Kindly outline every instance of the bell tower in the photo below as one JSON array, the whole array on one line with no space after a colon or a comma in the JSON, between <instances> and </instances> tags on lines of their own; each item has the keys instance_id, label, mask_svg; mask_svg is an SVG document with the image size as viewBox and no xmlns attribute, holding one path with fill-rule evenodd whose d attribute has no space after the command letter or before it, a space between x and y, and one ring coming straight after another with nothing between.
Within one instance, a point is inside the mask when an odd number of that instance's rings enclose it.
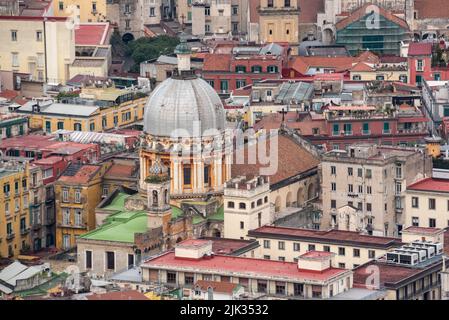
<instances>
[{"instance_id":1,"label":"bell tower","mask_svg":"<svg viewBox=\"0 0 449 320\"><path fill-rule=\"evenodd\" d=\"M147 192L148 220L148 227L151 228L163 227L163 229L168 229L168 223L171 218L170 193L170 177L167 172L167 168L162 164L158 156L153 162L149 170L149 176L146 178Z\"/></svg>"}]
</instances>

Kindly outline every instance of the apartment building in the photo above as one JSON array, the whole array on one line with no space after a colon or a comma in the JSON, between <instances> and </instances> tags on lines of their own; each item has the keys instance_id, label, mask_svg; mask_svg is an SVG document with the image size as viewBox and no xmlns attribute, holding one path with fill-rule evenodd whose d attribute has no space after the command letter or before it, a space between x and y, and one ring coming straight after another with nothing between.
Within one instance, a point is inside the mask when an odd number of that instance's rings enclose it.
<instances>
[{"instance_id":1,"label":"apartment building","mask_svg":"<svg viewBox=\"0 0 449 320\"><path fill-rule=\"evenodd\" d=\"M305 253L313 250L328 252L335 254L334 259L335 265L341 268L352 269L379 257L383 255L393 248L399 247L403 243L397 238L370 236L361 234L357 232L334 230L327 231L271 226L267 226L248 231L248 238L254 239L258 241L260 245L256 250L255 255L256 258L291 262L298 262L299 257Z\"/></svg>"},{"instance_id":2,"label":"apartment building","mask_svg":"<svg viewBox=\"0 0 449 320\"><path fill-rule=\"evenodd\" d=\"M28 208L29 204L29 166L25 164L21 164L16 162L2 162L0 164L0 215L0 257L4 258L17 256L22 252L27 252L30 248L30 217Z\"/></svg>"},{"instance_id":3,"label":"apartment building","mask_svg":"<svg viewBox=\"0 0 449 320\"><path fill-rule=\"evenodd\" d=\"M54 84L65 84L69 77L69 67L73 62L75 58L75 44L74 29L68 26L67 18L60 17L24 16L0 16L0 41L3 45L0 48L0 69L29 75L28 80Z\"/></svg>"},{"instance_id":4,"label":"apartment building","mask_svg":"<svg viewBox=\"0 0 449 320\"><path fill-rule=\"evenodd\" d=\"M231 0L209 0L205 1L193 1L192 6L192 14L191 18L192 28L192 35L196 36L215 35L224 35L226 36L232 31L231 26ZM234 31L238 34L238 28Z\"/></svg>"},{"instance_id":5,"label":"apartment building","mask_svg":"<svg viewBox=\"0 0 449 320\"><path fill-rule=\"evenodd\" d=\"M68 249L74 247L76 238L78 236L95 229L95 209L101 200L101 179L108 165L81 165L71 164L64 172L55 183L56 215L56 248L61 249Z\"/></svg>"},{"instance_id":6,"label":"apartment building","mask_svg":"<svg viewBox=\"0 0 449 320\"><path fill-rule=\"evenodd\" d=\"M405 192L405 217L404 222L406 226L440 228L445 228L449 226L449 180L429 177L408 186Z\"/></svg>"},{"instance_id":7,"label":"apartment building","mask_svg":"<svg viewBox=\"0 0 449 320\"><path fill-rule=\"evenodd\" d=\"M121 90L108 90L102 95L89 95L92 99L83 99L77 100L72 103L60 103L52 100L38 101L30 101L16 110L20 114L28 115L30 118L30 128L35 129L41 129L48 133L63 129L67 130L100 132L129 125L135 122L143 119L144 109L146 101L146 97L136 96L128 92L121 92Z\"/></svg>"},{"instance_id":8,"label":"apartment building","mask_svg":"<svg viewBox=\"0 0 449 320\"><path fill-rule=\"evenodd\" d=\"M395 236L399 235L404 224L405 191L408 186L420 179L431 176L432 160L424 151L414 148L383 146L367 144L350 145L347 150L335 150L328 152L323 155L321 164L323 213L321 228L326 229L330 227L339 229L359 232L363 231L376 236ZM356 214L355 224L343 223L337 221L351 221L351 215ZM355 208L348 214L344 207Z\"/></svg>"},{"instance_id":9,"label":"apartment building","mask_svg":"<svg viewBox=\"0 0 449 320\"><path fill-rule=\"evenodd\" d=\"M108 20L106 6L108 0L57 0L52 2L54 15L58 17L69 17L73 19L77 19L80 23L93 22L103 22Z\"/></svg>"},{"instance_id":10,"label":"apartment building","mask_svg":"<svg viewBox=\"0 0 449 320\"><path fill-rule=\"evenodd\" d=\"M0 113L0 140L11 137L24 135L28 134L28 118L22 115L14 113Z\"/></svg>"},{"instance_id":11,"label":"apartment building","mask_svg":"<svg viewBox=\"0 0 449 320\"><path fill-rule=\"evenodd\" d=\"M265 224L272 223L273 218L270 211L269 194L270 193L269 180L267 177L257 177L250 179L243 177L237 177L227 182L224 191L224 237L234 239L247 239L248 231L260 227Z\"/></svg>"},{"instance_id":12,"label":"apartment building","mask_svg":"<svg viewBox=\"0 0 449 320\"><path fill-rule=\"evenodd\" d=\"M337 296L342 293L349 291L352 287L352 271L334 267L333 254L328 252L311 251L302 255L296 263L221 255L212 253L212 242L205 240L187 240L177 244L174 251L168 251L141 264L143 281L148 282L162 284L172 287L192 287L198 280L237 283L245 287L245 291L255 294L273 296L324 299Z\"/></svg>"}]
</instances>

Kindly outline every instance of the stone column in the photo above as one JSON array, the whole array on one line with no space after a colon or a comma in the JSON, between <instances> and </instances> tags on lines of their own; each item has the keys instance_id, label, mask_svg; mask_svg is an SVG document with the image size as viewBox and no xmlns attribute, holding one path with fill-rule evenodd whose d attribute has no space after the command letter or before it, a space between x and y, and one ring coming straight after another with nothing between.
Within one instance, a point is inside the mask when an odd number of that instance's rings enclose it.
<instances>
[{"instance_id":1,"label":"stone column","mask_svg":"<svg viewBox=\"0 0 449 320\"><path fill-rule=\"evenodd\" d=\"M175 194L180 193L180 182L179 175L180 161L177 159L173 159L172 164L173 162L173 193Z\"/></svg>"}]
</instances>

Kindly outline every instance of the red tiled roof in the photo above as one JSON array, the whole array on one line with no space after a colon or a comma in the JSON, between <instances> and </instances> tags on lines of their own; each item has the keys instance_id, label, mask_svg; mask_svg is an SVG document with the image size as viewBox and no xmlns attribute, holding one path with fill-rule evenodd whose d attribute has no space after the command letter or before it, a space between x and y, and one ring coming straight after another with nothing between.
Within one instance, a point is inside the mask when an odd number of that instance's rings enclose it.
<instances>
[{"instance_id":1,"label":"red tiled roof","mask_svg":"<svg viewBox=\"0 0 449 320\"><path fill-rule=\"evenodd\" d=\"M130 177L133 173L135 169L135 165L117 164L113 164L110 168L105 175L105 176L122 177Z\"/></svg>"},{"instance_id":2,"label":"red tiled roof","mask_svg":"<svg viewBox=\"0 0 449 320\"><path fill-rule=\"evenodd\" d=\"M375 70L374 68L370 66L363 62L360 62L351 68L352 73L353 72L367 72Z\"/></svg>"},{"instance_id":3,"label":"red tiled roof","mask_svg":"<svg viewBox=\"0 0 449 320\"><path fill-rule=\"evenodd\" d=\"M345 71L349 70L352 66L354 61L354 57L332 57L302 56L294 57L292 62L290 62L290 67L300 73L305 75L310 68L315 67L334 69L337 72Z\"/></svg>"},{"instance_id":4,"label":"red tiled roof","mask_svg":"<svg viewBox=\"0 0 449 320\"><path fill-rule=\"evenodd\" d=\"M275 173L270 176L270 184L272 185L282 181L313 169L317 167L319 163L319 159L314 156L296 142L292 138L279 133L276 147L274 137L270 137L264 141L266 144L266 154L269 155L271 148L275 148L273 152L277 153L277 169ZM234 154L234 160L231 171L233 177L248 175L256 176L261 174L261 168L269 168L271 164L261 164L259 158L255 164L249 163L248 154L248 146L246 144L244 149L237 150ZM236 154L243 152L244 164L237 164Z\"/></svg>"},{"instance_id":5,"label":"red tiled roof","mask_svg":"<svg viewBox=\"0 0 449 320\"><path fill-rule=\"evenodd\" d=\"M150 267L154 269L161 267L168 270L172 267L190 269L194 269L198 272L204 271L213 272L219 274L234 272L245 273L255 277L259 276L266 277L279 277L303 280L327 281L329 279L347 272L347 270L338 268L329 268L322 271L299 269L297 263L287 262L272 260L249 258L220 255L215 255L208 258L203 258L196 260L185 258L176 257L174 252L171 251L143 263L141 267Z\"/></svg>"},{"instance_id":6,"label":"red tiled roof","mask_svg":"<svg viewBox=\"0 0 449 320\"><path fill-rule=\"evenodd\" d=\"M18 92L13 90L6 89L0 92L0 97L11 101L12 100L16 98L18 96Z\"/></svg>"},{"instance_id":7,"label":"red tiled roof","mask_svg":"<svg viewBox=\"0 0 449 320\"><path fill-rule=\"evenodd\" d=\"M1 142L0 147L3 149L16 148L20 149L21 148L29 150L39 150L50 145L55 144L54 138L53 136L33 135L29 135L25 136L20 136L4 139Z\"/></svg>"},{"instance_id":8,"label":"red tiled roof","mask_svg":"<svg viewBox=\"0 0 449 320\"><path fill-rule=\"evenodd\" d=\"M204 58L203 71L230 71L231 55L232 54L207 54Z\"/></svg>"},{"instance_id":9,"label":"red tiled roof","mask_svg":"<svg viewBox=\"0 0 449 320\"><path fill-rule=\"evenodd\" d=\"M365 50L356 57L355 60L358 62L372 63L373 64L378 63L380 62L380 58L375 54L371 51L367 50Z\"/></svg>"},{"instance_id":10,"label":"red tiled roof","mask_svg":"<svg viewBox=\"0 0 449 320\"><path fill-rule=\"evenodd\" d=\"M88 301L89 300L149 300L144 294L134 290L131 290L127 291L111 292L100 294L94 294L87 296Z\"/></svg>"},{"instance_id":11,"label":"red tiled roof","mask_svg":"<svg viewBox=\"0 0 449 320\"><path fill-rule=\"evenodd\" d=\"M202 280L198 280L195 284L195 287L199 287L202 291L206 291L209 289L207 288L212 288L214 292L232 294L235 289L240 285L236 283L225 282L211 281Z\"/></svg>"},{"instance_id":12,"label":"red tiled roof","mask_svg":"<svg viewBox=\"0 0 449 320\"><path fill-rule=\"evenodd\" d=\"M367 10L370 6L374 6L371 3L367 3L354 11L346 18L336 23L336 30L340 30L357 21L361 19L366 16L369 12L367 14ZM398 17L381 7L376 6L378 9L378 13L386 19L400 26L405 29L410 29L406 21Z\"/></svg>"},{"instance_id":13,"label":"red tiled roof","mask_svg":"<svg viewBox=\"0 0 449 320\"><path fill-rule=\"evenodd\" d=\"M205 237L204 240L211 240L212 242L212 251L217 254L230 254L237 250L242 249L254 243L254 241L248 240L233 239L223 238L219 238Z\"/></svg>"},{"instance_id":14,"label":"red tiled roof","mask_svg":"<svg viewBox=\"0 0 449 320\"><path fill-rule=\"evenodd\" d=\"M72 184L84 183L88 183L97 171L100 170L101 166L93 165L83 165L76 173L76 174L68 176L63 174L58 180L58 181L71 183Z\"/></svg>"},{"instance_id":15,"label":"red tiled roof","mask_svg":"<svg viewBox=\"0 0 449 320\"><path fill-rule=\"evenodd\" d=\"M390 287L394 287L394 284L398 283L420 273L424 269L413 268L397 265L375 262L377 261L372 261L353 270L354 272L353 279L354 287L366 287L367 283L370 283L370 281L366 279L372 275L372 265L376 266L378 271L379 279L379 284L382 288L383 286Z\"/></svg>"},{"instance_id":16,"label":"red tiled roof","mask_svg":"<svg viewBox=\"0 0 449 320\"><path fill-rule=\"evenodd\" d=\"M390 55L385 55L380 57L380 61L381 63L392 64L402 63L407 62L407 58L405 57L396 56Z\"/></svg>"},{"instance_id":17,"label":"red tiled roof","mask_svg":"<svg viewBox=\"0 0 449 320\"><path fill-rule=\"evenodd\" d=\"M79 25L79 28L75 29L75 45L100 45L107 44L108 40L107 35L109 31L109 23L83 23Z\"/></svg>"},{"instance_id":18,"label":"red tiled roof","mask_svg":"<svg viewBox=\"0 0 449 320\"><path fill-rule=\"evenodd\" d=\"M437 234L444 230L440 229L441 228L423 227L410 226L403 230L404 233L404 231L409 232L427 234Z\"/></svg>"},{"instance_id":19,"label":"red tiled roof","mask_svg":"<svg viewBox=\"0 0 449 320\"><path fill-rule=\"evenodd\" d=\"M416 56L431 55L432 53L432 44L430 43L418 43L414 42L409 44L408 55L409 56Z\"/></svg>"},{"instance_id":20,"label":"red tiled roof","mask_svg":"<svg viewBox=\"0 0 449 320\"><path fill-rule=\"evenodd\" d=\"M449 180L447 179L429 178L425 178L408 186L407 189L408 190L424 191L439 192L449 193Z\"/></svg>"},{"instance_id":21,"label":"red tiled roof","mask_svg":"<svg viewBox=\"0 0 449 320\"><path fill-rule=\"evenodd\" d=\"M415 9L418 13L418 19L422 19L441 18L449 19L449 6L447 0L431 0L433 1L425 0L415 0L414 3Z\"/></svg>"},{"instance_id":22,"label":"red tiled roof","mask_svg":"<svg viewBox=\"0 0 449 320\"><path fill-rule=\"evenodd\" d=\"M33 163L37 165L51 165L64 160L62 157L58 156L51 156L49 157L37 160L36 159Z\"/></svg>"},{"instance_id":23,"label":"red tiled roof","mask_svg":"<svg viewBox=\"0 0 449 320\"><path fill-rule=\"evenodd\" d=\"M264 235L282 238L284 236L300 239L309 239L322 242L345 243L357 244L361 246L370 246L393 247L399 246L403 243L398 238L363 235L356 232L338 230L334 229L325 231L326 230L318 230L295 228L272 226L264 226L254 230L250 230L249 234L253 236L263 237Z\"/></svg>"}]
</instances>

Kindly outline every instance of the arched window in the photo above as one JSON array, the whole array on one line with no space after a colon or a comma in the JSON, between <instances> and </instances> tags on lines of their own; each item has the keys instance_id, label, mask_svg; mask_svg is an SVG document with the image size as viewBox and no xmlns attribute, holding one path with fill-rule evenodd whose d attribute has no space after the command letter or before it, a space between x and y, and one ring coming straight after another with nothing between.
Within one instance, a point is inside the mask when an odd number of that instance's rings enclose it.
<instances>
[{"instance_id":1,"label":"arched window","mask_svg":"<svg viewBox=\"0 0 449 320\"><path fill-rule=\"evenodd\" d=\"M228 203L228 208L234 208L235 206L234 202L230 201Z\"/></svg>"},{"instance_id":2,"label":"arched window","mask_svg":"<svg viewBox=\"0 0 449 320\"><path fill-rule=\"evenodd\" d=\"M152 193L152 206L157 206L158 204L158 194L156 190L153 190Z\"/></svg>"},{"instance_id":3,"label":"arched window","mask_svg":"<svg viewBox=\"0 0 449 320\"><path fill-rule=\"evenodd\" d=\"M263 205L262 204L262 199L258 199L257 202L257 206Z\"/></svg>"},{"instance_id":4,"label":"arched window","mask_svg":"<svg viewBox=\"0 0 449 320\"><path fill-rule=\"evenodd\" d=\"M258 73L262 72L262 67L259 65L255 65L251 67L251 72L254 73Z\"/></svg>"},{"instance_id":5,"label":"arched window","mask_svg":"<svg viewBox=\"0 0 449 320\"><path fill-rule=\"evenodd\" d=\"M166 189L164 192L164 198L165 204L168 204L169 202L168 190Z\"/></svg>"},{"instance_id":6,"label":"arched window","mask_svg":"<svg viewBox=\"0 0 449 320\"><path fill-rule=\"evenodd\" d=\"M265 196L264 201L264 203L267 203L268 201L268 196Z\"/></svg>"},{"instance_id":7,"label":"arched window","mask_svg":"<svg viewBox=\"0 0 449 320\"><path fill-rule=\"evenodd\" d=\"M239 209L246 209L246 204L242 202L240 202L239 205Z\"/></svg>"}]
</instances>

